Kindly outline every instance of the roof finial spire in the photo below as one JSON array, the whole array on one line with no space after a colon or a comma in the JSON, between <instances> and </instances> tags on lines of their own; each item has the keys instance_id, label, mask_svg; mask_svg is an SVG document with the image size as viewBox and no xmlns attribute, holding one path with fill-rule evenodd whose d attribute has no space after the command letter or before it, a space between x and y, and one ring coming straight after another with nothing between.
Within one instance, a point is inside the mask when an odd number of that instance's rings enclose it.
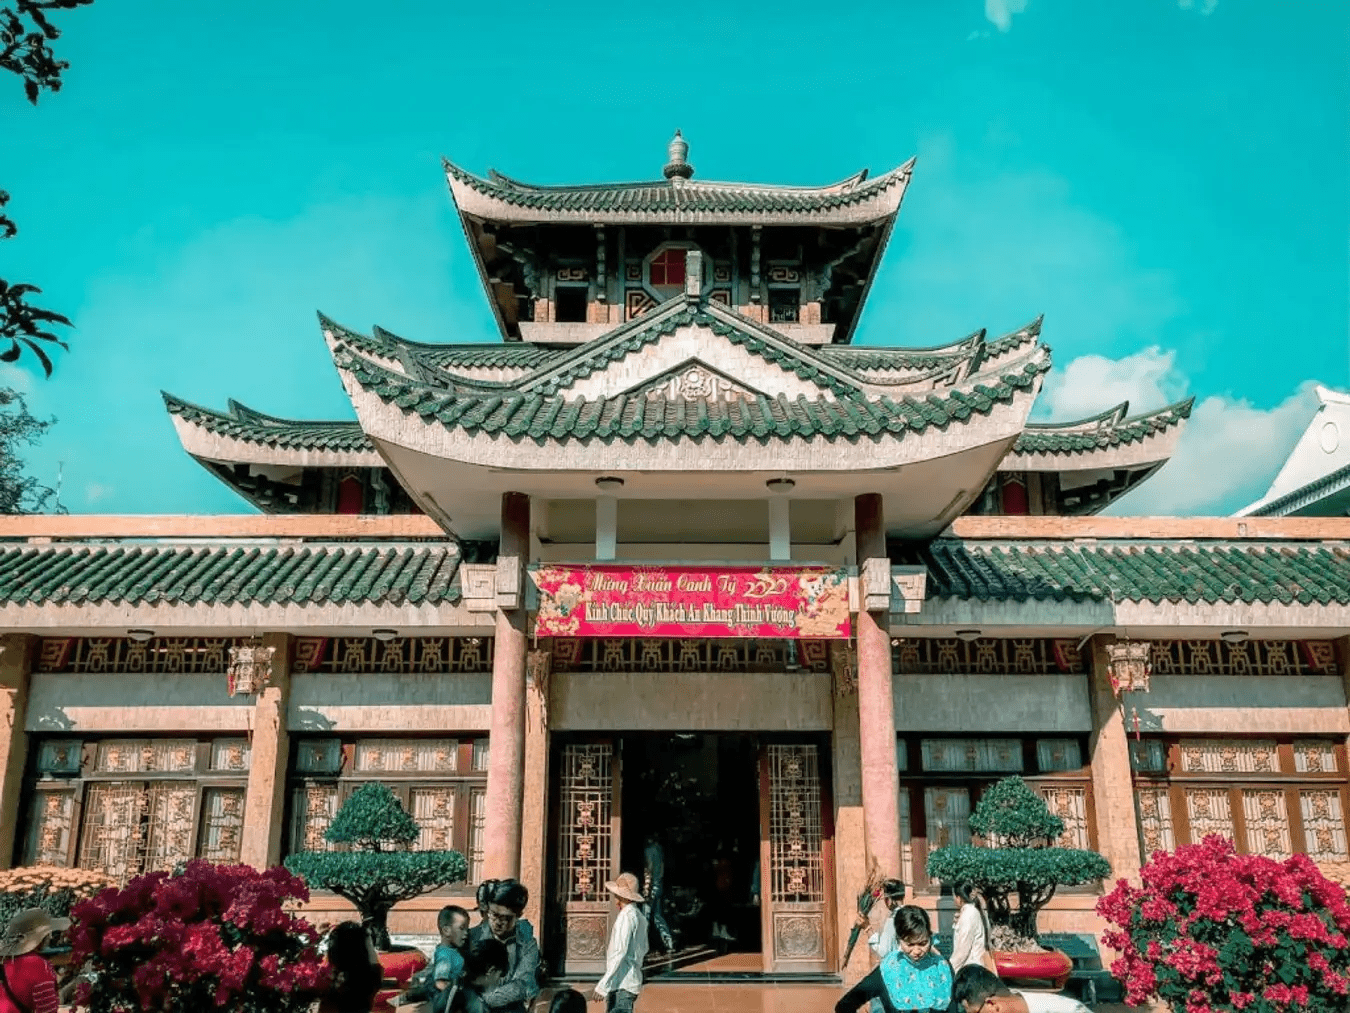
<instances>
[{"instance_id":1,"label":"roof finial spire","mask_svg":"<svg viewBox=\"0 0 1350 1013\"><path fill-rule=\"evenodd\" d=\"M678 128L668 146L668 161L663 170L664 177L672 180L676 177L687 179L691 178L695 169L686 161L689 147Z\"/></svg>"}]
</instances>

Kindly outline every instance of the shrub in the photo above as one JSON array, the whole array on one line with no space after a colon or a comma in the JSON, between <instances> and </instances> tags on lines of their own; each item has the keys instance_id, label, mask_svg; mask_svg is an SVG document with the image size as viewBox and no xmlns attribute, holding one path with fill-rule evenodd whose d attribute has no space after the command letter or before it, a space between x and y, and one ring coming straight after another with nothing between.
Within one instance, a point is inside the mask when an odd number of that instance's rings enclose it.
<instances>
[{"instance_id":1,"label":"shrub","mask_svg":"<svg viewBox=\"0 0 1350 1013\"><path fill-rule=\"evenodd\" d=\"M0 871L0 925L6 924L16 913L29 908L40 908L55 917L68 917L73 905L93 896L103 889L113 885L113 879L100 871L52 866L27 866Z\"/></svg>"},{"instance_id":2,"label":"shrub","mask_svg":"<svg viewBox=\"0 0 1350 1013\"><path fill-rule=\"evenodd\" d=\"M1021 778L1006 777L984 793L970 818L970 829L990 842L989 848L966 845L942 847L931 853L927 863L928 876L949 885L968 882L978 887L985 898L990 923L1004 948L1014 944L1006 939L1011 934L1017 942L1034 942L1037 938L1037 915L1060 886L1082 885L1100 880L1110 875L1110 864L1096 852L1050 846L1064 833L1064 823ZM1014 893L1018 899L1015 908L1012 903Z\"/></svg>"},{"instance_id":3,"label":"shrub","mask_svg":"<svg viewBox=\"0 0 1350 1013\"><path fill-rule=\"evenodd\" d=\"M351 845L354 850L343 852L302 852L286 858L287 869L305 879L312 887L329 890L351 901L361 914L362 922L378 949L387 950L390 946L386 917L395 904L447 884L465 880L468 865L461 853L453 851L408 851L420 832L417 824L386 785L372 781L354 792L339 810L324 837L332 843Z\"/></svg>"},{"instance_id":4,"label":"shrub","mask_svg":"<svg viewBox=\"0 0 1350 1013\"><path fill-rule=\"evenodd\" d=\"M1111 966L1112 973L1125 984L1129 1004L1141 1004L1156 996L1179 1013L1344 1013L1350 1006L1350 905L1342 888L1326 879L1304 854L1282 862L1259 856L1236 854L1231 842L1213 835L1200 844L1153 854L1141 872L1141 889L1122 881L1098 905L1098 911L1114 928L1105 933L1102 941L1122 954Z\"/></svg>"},{"instance_id":5,"label":"shrub","mask_svg":"<svg viewBox=\"0 0 1350 1013\"><path fill-rule=\"evenodd\" d=\"M328 987L328 965L316 954L317 934L311 924L284 911L286 902L309 899L305 884L279 867L260 873L247 866L220 866L194 859L176 873L156 872L133 878L124 889L110 888L75 906L71 933L75 965L88 961L94 980L81 986L80 1003L94 1013L122 1013L133 1010L161 1013L194 1013L219 1007L242 1013L301 1013Z\"/></svg>"}]
</instances>

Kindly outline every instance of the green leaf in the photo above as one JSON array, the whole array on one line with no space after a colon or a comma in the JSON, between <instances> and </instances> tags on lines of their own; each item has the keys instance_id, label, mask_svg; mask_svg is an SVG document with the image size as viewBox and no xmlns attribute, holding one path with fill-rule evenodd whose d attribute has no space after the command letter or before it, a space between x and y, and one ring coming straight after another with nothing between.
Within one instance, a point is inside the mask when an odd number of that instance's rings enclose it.
<instances>
[{"instance_id":1,"label":"green leaf","mask_svg":"<svg viewBox=\"0 0 1350 1013\"><path fill-rule=\"evenodd\" d=\"M325 834L325 839L333 843L351 843L363 848L376 851L391 850L415 841L419 834L418 825L399 800L385 784L378 782L369 782L352 794L339 810Z\"/></svg>"}]
</instances>

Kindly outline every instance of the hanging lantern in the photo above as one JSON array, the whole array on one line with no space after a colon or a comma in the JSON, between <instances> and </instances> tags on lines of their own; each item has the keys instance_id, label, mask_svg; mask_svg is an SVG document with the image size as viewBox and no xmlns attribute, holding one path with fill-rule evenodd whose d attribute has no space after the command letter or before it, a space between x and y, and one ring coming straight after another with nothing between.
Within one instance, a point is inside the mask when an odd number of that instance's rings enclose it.
<instances>
[{"instance_id":1,"label":"hanging lantern","mask_svg":"<svg viewBox=\"0 0 1350 1013\"><path fill-rule=\"evenodd\" d=\"M269 684L275 647L263 645L261 638L255 637L229 649L229 659L227 669L227 686L230 697L240 694L253 695L261 692Z\"/></svg>"},{"instance_id":2,"label":"hanging lantern","mask_svg":"<svg viewBox=\"0 0 1350 1013\"><path fill-rule=\"evenodd\" d=\"M1106 645L1105 649L1109 660L1108 674L1113 690L1118 697L1124 692L1148 692L1151 669L1151 642L1116 641Z\"/></svg>"}]
</instances>

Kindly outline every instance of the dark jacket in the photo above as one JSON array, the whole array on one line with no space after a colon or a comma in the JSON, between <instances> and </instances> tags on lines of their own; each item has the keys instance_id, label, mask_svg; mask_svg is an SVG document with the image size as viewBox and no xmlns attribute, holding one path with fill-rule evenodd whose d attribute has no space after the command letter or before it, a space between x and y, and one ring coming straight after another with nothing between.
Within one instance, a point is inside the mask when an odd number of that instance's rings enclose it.
<instances>
[{"instance_id":1,"label":"dark jacket","mask_svg":"<svg viewBox=\"0 0 1350 1013\"><path fill-rule=\"evenodd\" d=\"M482 1000L493 1013L527 1013L529 1004L539 993L537 974L540 958L539 949L530 922L518 920L514 937L504 941L509 955L508 973L502 983L483 994ZM469 931L469 947L492 936L488 924L484 921Z\"/></svg>"}]
</instances>

